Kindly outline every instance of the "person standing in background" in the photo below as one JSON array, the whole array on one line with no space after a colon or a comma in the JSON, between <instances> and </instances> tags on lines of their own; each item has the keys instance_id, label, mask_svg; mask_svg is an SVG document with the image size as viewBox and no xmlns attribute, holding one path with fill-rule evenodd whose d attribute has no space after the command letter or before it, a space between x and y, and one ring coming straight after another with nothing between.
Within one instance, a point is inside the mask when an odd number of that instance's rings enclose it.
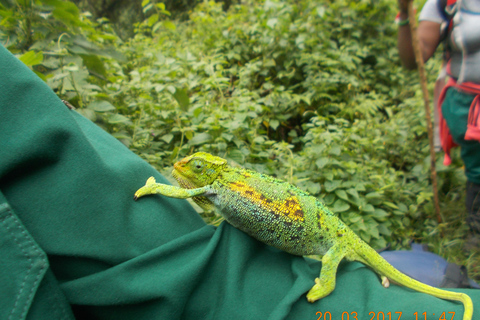
<instances>
[{"instance_id":1,"label":"person standing in background","mask_svg":"<svg viewBox=\"0 0 480 320\"><path fill-rule=\"evenodd\" d=\"M444 69L439 78L446 74L449 78L438 98L438 107L441 146L445 152L444 165L451 164L450 149L455 146L461 146L461 157L464 163L467 180L466 191L466 208L468 213L467 220L470 230L466 245L466 250L480 250L480 122L479 118L480 108L480 31L480 0L427 0L420 14L417 32L421 50L425 62L432 57L440 43L444 43ZM400 10L396 20L399 26L398 37L398 48L401 61L407 69L415 69L416 65L408 16L407 0L398 0Z\"/></svg>"}]
</instances>

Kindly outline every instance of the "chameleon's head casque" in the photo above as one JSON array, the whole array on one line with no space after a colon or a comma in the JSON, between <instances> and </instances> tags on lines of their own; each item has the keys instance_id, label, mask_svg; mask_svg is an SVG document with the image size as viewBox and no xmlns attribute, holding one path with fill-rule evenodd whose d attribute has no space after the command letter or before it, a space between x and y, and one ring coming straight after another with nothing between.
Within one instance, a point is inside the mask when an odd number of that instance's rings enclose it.
<instances>
[{"instance_id":1,"label":"chameleon's head casque","mask_svg":"<svg viewBox=\"0 0 480 320\"><path fill-rule=\"evenodd\" d=\"M174 169L172 173L173 176L182 187L191 189L205 186L213 183L223 168L228 163L225 159L203 152L198 152L179 161L174 164Z\"/></svg>"}]
</instances>

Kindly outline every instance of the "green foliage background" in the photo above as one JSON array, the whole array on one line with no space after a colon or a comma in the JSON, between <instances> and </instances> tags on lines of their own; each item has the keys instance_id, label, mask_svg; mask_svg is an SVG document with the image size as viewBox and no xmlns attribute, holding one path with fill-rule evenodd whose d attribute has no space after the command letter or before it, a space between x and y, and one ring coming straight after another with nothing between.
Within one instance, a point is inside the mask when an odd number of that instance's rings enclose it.
<instances>
[{"instance_id":1,"label":"green foliage background","mask_svg":"<svg viewBox=\"0 0 480 320\"><path fill-rule=\"evenodd\" d=\"M395 0L366 1L246 0L223 11L221 3L202 1L189 12L189 20L172 21L163 3L144 0L142 5L148 18L135 26L135 36L127 41L120 41L106 19L93 20L89 13L81 13L71 2L56 0L0 0L0 41L45 80L58 95L77 107L77 111L107 130L140 156L165 173L175 161L195 151L206 151L248 168L290 181L321 199L364 239L378 249L390 243L395 247L407 245L409 240L429 242L440 255L457 252L466 229L461 204L465 180L457 154L453 167L438 166L445 223L438 225L433 217L432 192L429 176L429 154L423 105L417 74L401 68L396 47L397 26L393 22L397 4ZM476 257L454 253L454 259L470 266L479 273ZM438 70L438 60L426 65L432 87ZM215 219L206 213L205 220Z\"/></svg>"}]
</instances>

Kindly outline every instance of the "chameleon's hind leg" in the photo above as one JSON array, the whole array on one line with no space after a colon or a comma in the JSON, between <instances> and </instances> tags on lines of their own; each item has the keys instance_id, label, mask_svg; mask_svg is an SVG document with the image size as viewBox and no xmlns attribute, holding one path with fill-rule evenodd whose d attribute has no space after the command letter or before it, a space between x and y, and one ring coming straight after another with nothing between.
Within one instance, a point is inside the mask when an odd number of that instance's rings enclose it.
<instances>
[{"instance_id":1,"label":"chameleon's hind leg","mask_svg":"<svg viewBox=\"0 0 480 320\"><path fill-rule=\"evenodd\" d=\"M307 298L309 302L313 302L322 298L328 295L335 289L336 279L336 274L338 266L340 262L345 256L347 252L343 247L338 245L334 245L333 247L329 249L322 259L322 267L321 272L319 278L315 278L315 284L310 290L307 294Z\"/></svg>"},{"instance_id":2,"label":"chameleon's hind leg","mask_svg":"<svg viewBox=\"0 0 480 320\"><path fill-rule=\"evenodd\" d=\"M374 271L375 271L380 278L382 286L386 288L387 288L390 286L390 282L388 278L377 270L377 268L375 268L369 264L369 263L359 256L360 255L355 254L353 259L349 259L352 260L358 261L360 262L367 266L368 266Z\"/></svg>"}]
</instances>

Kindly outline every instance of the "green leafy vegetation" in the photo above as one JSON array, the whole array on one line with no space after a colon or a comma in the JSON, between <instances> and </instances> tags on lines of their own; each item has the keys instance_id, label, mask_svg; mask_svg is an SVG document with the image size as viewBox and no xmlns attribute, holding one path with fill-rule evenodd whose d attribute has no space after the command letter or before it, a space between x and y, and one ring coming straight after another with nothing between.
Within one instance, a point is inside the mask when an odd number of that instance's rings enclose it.
<instances>
[{"instance_id":1,"label":"green leafy vegetation","mask_svg":"<svg viewBox=\"0 0 480 320\"><path fill-rule=\"evenodd\" d=\"M441 225L435 221L429 173L429 154L423 105L417 74L401 68L396 47L396 27L393 21L397 4L395 0L365 1L250 0L231 4L226 12L220 3L205 0L194 7L185 21L172 20L163 3L144 0L142 6L148 18L135 26L135 36L125 41L119 39L105 19L94 21L68 1L36 0L2 0L0 7L0 41L45 80L58 95L77 107L77 111L98 124L166 175L175 161L195 151L204 151L216 154L242 166L290 181L321 199L364 239L378 249L390 244L395 248L406 246L410 240L431 244L435 252L449 257L454 262L467 265L473 275L480 275L478 255L464 256L461 249L466 231L464 209L462 205L465 180L457 152L452 167L444 167L437 160L444 221ZM426 65L432 89L438 66L438 59ZM206 212L205 219L210 222L217 218Z\"/></svg>"}]
</instances>

